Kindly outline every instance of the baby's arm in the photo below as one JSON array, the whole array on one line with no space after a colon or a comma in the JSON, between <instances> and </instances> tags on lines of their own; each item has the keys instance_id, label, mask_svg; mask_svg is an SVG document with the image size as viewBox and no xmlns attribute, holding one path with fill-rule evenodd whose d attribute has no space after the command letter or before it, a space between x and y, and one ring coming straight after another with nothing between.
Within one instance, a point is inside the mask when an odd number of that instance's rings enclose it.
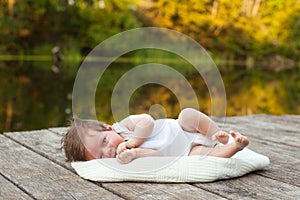
<instances>
[{"instance_id":1,"label":"baby's arm","mask_svg":"<svg viewBox=\"0 0 300 200\"><path fill-rule=\"evenodd\" d=\"M119 145L117 150L117 154L119 154L125 150L128 149L135 148L139 146L149 137L153 130L154 126L154 122L153 118L149 115L145 114L140 114L142 115L132 115L126 118L120 122L122 125L126 126L128 130L133 131L133 136L127 141L120 144Z\"/></svg>"},{"instance_id":2,"label":"baby's arm","mask_svg":"<svg viewBox=\"0 0 300 200\"><path fill-rule=\"evenodd\" d=\"M133 149L128 149L122 152L121 154L117 155L117 160L122 164L126 164L137 158L153 156L161 156L163 155L160 151L151 149L141 148L131 148Z\"/></svg>"}]
</instances>

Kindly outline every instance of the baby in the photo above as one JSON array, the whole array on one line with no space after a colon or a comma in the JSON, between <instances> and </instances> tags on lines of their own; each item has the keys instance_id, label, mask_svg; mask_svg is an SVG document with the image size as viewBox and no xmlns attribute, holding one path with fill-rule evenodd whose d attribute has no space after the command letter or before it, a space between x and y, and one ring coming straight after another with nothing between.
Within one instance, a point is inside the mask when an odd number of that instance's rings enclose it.
<instances>
[{"instance_id":1,"label":"baby","mask_svg":"<svg viewBox=\"0 0 300 200\"><path fill-rule=\"evenodd\" d=\"M75 119L68 131L64 136L62 140L66 156L69 161L84 161L102 158L116 158L122 164L128 163L137 158L149 156L183 156L204 155L228 158L232 156L236 153L241 150L249 144L247 137L233 131L229 132L234 139L234 143L228 143L229 135L227 132L221 131L217 125L206 115L199 111L191 108L186 108L181 111L177 119L163 119L155 120L149 115L145 114L135 115L131 115L119 122L110 125L94 120L85 120ZM218 145L220 143L225 145Z\"/></svg>"}]
</instances>

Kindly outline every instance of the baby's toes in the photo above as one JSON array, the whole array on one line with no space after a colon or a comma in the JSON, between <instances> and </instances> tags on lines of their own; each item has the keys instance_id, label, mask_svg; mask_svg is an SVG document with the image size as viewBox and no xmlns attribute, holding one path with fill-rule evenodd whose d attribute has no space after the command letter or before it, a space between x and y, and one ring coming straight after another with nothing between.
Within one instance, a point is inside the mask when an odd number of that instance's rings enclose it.
<instances>
[{"instance_id":1,"label":"baby's toes","mask_svg":"<svg viewBox=\"0 0 300 200\"><path fill-rule=\"evenodd\" d=\"M246 142L245 141L245 137L244 136L240 136L237 138L240 143Z\"/></svg>"},{"instance_id":2,"label":"baby's toes","mask_svg":"<svg viewBox=\"0 0 300 200\"><path fill-rule=\"evenodd\" d=\"M230 131L230 135L234 138L236 138L237 135L234 131Z\"/></svg>"},{"instance_id":3,"label":"baby's toes","mask_svg":"<svg viewBox=\"0 0 300 200\"><path fill-rule=\"evenodd\" d=\"M229 139L228 133L223 131L218 131L220 132L216 133L214 139L222 143L223 144L224 144L228 143L228 139Z\"/></svg>"},{"instance_id":4,"label":"baby's toes","mask_svg":"<svg viewBox=\"0 0 300 200\"><path fill-rule=\"evenodd\" d=\"M227 133L226 132L222 132L224 133L221 133L221 137L225 138L228 137L229 137Z\"/></svg>"},{"instance_id":5,"label":"baby's toes","mask_svg":"<svg viewBox=\"0 0 300 200\"><path fill-rule=\"evenodd\" d=\"M247 137L245 135L242 140L243 143L248 143L249 142Z\"/></svg>"},{"instance_id":6,"label":"baby's toes","mask_svg":"<svg viewBox=\"0 0 300 200\"><path fill-rule=\"evenodd\" d=\"M242 139L240 136L237 136L236 135L235 140L240 143Z\"/></svg>"}]
</instances>

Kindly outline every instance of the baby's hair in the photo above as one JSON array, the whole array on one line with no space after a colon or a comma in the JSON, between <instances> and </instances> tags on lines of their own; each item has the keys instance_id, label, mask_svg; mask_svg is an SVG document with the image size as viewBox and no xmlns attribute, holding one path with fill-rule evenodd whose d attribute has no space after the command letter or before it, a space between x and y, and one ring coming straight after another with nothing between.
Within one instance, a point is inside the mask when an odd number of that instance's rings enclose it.
<instances>
[{"instance_id":1,"label":"baby's hair","mask_svg":"<svg viewBox=\"0 0 300 200\"><path fill-rule=\"evenodd\" d=\"M86 129L91 129L97 131L106 131L108 130L105 125L105 123L95 120L88 120L76 118L74 118L70 120L70 126L66 133L63 137L61 141L62 143L62 148L64 149L65 155L68 161L85 161L87 160L85 154L85 147L82 141L82 137L83 131L84 133Z\"/></svg>"}]
</instances>

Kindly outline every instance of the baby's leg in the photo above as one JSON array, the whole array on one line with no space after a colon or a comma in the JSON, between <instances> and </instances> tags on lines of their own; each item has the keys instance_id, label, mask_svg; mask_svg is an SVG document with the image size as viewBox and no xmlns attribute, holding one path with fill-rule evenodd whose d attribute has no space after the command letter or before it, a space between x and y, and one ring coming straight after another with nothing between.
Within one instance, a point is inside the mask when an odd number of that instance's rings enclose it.
<instances>
[{"instance_id":1,"label":"baby's leg","mask_svg":"<svg viewBox=\"0 0 300 200\"><path fill-rule=\"evenodd\" d=\"M190 132L199 132L205 135L209 135L211 136L218 131L219 131L219 128L208 116L201 112L197 110L190 108L186 108L181 111L178 117L178 121L179 125L183 128L183 130Z\"/></svg>"},{"instance_id":2,"label":"baby's leg","mask_svg":"<svg viewBox=\"0 0 300 200\"><path fill-rule=\"evenodd\" d=\"M219 128L216 123L211 120L208 116L201 112L197 110L191 108L187 108L182 110L178 117L178 122L179 124L185 131L195 133L197 132L209 137L210 138L215 139L219 141L224 144L228 142L228 136L226 132L222 132Z\"/></svg>"},{"instance_id":3,"label":"baby's leg","mask_svg":"<svg viewBox=\"0 0 300 200\"><path fill-rule=\"evenodd\" d=\"M189 156L196 155L202 155L213 156L218 157L229 158L239 151L241 150L249 144L249 141L246 136L244 136L239 133L235 133L231 131L230 135L231 134L234 137L235 141L235 142L227 144L223 146L217 146L211 149L211 148L206 147L199 145L192 148L189 154Z\"/></svg>"}]
</instances>

